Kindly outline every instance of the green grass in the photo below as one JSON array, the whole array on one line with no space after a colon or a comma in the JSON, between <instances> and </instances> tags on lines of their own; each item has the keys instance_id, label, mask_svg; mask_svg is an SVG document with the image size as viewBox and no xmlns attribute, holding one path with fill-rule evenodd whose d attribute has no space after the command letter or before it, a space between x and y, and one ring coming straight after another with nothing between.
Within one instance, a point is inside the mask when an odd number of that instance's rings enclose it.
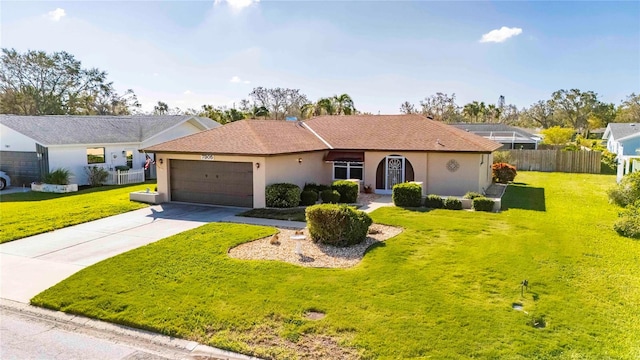
<instances>
[{"instance_id":1,"label":"green grass","mask_svg":"<svg viewBox=\"0 0 640 360\"><path fill-rule=\"evenodd\" d=\"M266 208L262 208L260 209L253 209L239 214L239 216L261 218L281 220L297 221L306 222L305 208L276 209Z\"/></svg>"},{"instance_id":2,"label":"green grass","mask_svg":"<svg viewBox=\"0 0 640 360\"><path fill-rule=\"evenodd\" d=\"M0 216L2 223L0 230L0 243L6 242L45 232L142 208L149 205L129 200L129 192L142 190L154 185L150 183L124 186L108 186L85 189L73 193L61 194L37 192L16 193L4 195L0 195Z\"/></svg>"},{"instance_id":3,"label":"green grass","mask_svg":"<svg viewBox=\"0 0 640 360\"><path fill-rule=\"evenodd\" d=\"M310 269L273 261L243 261L227 257L229 247L274 233L272 228L214 223L168 238L89 267L31 299L33 304L156 331L262 357L292 359L314 350L304 345L327 335L342 349L354 349L362 358L391 359L423 358L446 359L640 359L640 241L620 237L611 229L618 209L608 204L604 190L614 184L613 176L520 172L516 180L527 184L509 188L505 200L506 211L497 214L446 210L416 211L390 207L382 208L371 214L376 222L405 227L405 232L368 251L362 263L351 269ZM307 320L302 314L310 309L324 312L328 315L320 321ZM314 358L346 358L336 347L331 354L310 355ZM531 319L544 316L547 326L541 330L530 325ZM530 289L521 297L519 283L528 278ZM512 310L512 303L522 303L526 312ZM530 194L529 200L517 198L515 194Z\"/></svg>"}]
</instances>

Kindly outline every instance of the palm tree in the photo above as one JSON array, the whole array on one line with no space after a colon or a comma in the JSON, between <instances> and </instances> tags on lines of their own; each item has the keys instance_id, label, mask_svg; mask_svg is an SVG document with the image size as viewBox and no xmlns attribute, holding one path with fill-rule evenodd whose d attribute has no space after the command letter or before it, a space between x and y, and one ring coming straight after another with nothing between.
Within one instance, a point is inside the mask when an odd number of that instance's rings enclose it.
<instances>
[{"instance_id":1,"label":"palm tree","mask_svg":"<svg viewBox=\"0 0 640 360\"><path fill-rule=\"evenodd\" d=\"M154 107L154 114L163 115L167 113L169 109L168 104L161 101L158 101L157 105L155 106Z\"/></svg>"},{"instance_id":2,"label":"palm tree","mask_svg":"<svg viewBox=\"0 0 640 360\"><path fill-rule=\"evenodd\" d=\"M346 115L350 115L354 113L355 109L354 104L352 99L347 93L340 95L334 95L332 99L335 104L336 114L340 115L342 114Z\"/></svg>"},{"instance_id":3,"label":"palm tree","mask_svg":"<svg viewBox=\"0 0 640 360\"><path fill-rule=\"evenodd\" d=\"M303 119L309 118L313 116L317 116L321 114L322 110L323 109L319 106L318 102L314 103L307 103L301 106L301 114Z\"/></svg>"},{"instance_id":4,"label":"palm tree","mask_svg":"<svg viewBox=\"0 0 640 360\"><path fill-rule=\"evenodd\" d=\"M320 98L317 102L317 104L324 113L328 115L335 115L337 110L336 108L336 104L334 103L333 98Z\"/></svg>"}]
</instances>

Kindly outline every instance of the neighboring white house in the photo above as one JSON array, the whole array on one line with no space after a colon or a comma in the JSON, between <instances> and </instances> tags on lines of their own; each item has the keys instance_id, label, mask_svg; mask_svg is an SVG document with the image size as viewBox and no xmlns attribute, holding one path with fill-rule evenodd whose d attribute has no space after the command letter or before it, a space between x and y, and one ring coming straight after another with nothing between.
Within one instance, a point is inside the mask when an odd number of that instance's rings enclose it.
<instances>
[{"instance_id":1,"label":"neighboring white house","mask_svg":"<svg viewBox=\"0 0 640 360\"><path fill-rule=\"evenodd\" d=\"M58 168L66 168L73 173L73 181L79 184L88 184L85 169L88 165L97 165L112 171L116 166L126 165L133 169L143 168L146 154L138 150L153 145L221 126L212 119L190 116L36 116L0 115L0 169L8 173L14 186L19 186L40 180L43 175Z\"/></svg>"},{"instance_id":2,"label":"neighboring white house","mask_svg":"<svg viewBox=\"0 0 640 360\"><path fill-rule=\"evenodd\" d=\"M640 170L640 124L634 123L609 123L603 135L603 139L607 140L607 150L615 154L617 159L617 181L619 182L625 174Z\"/></svg>"}]
</instances>

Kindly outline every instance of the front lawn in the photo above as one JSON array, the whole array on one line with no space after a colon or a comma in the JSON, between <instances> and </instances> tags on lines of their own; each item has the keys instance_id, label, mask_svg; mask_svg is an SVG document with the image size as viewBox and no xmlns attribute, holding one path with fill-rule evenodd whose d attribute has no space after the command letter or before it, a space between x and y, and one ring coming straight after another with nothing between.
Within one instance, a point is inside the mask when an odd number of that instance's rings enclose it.
<instances>
[{"instance_id":1,"label":"front lawn","mask_svg":"<svg viewBox=\"0 0 640 360\"><path fill-rule=\"evenodd\" d=\"M4 195L0 193L0 217L2 224L0 228L0 243L6 242L45 232L142 208L148 206L147 204L129 201L129 192L139 191L155 185L151 183L140 184L123 186L106 186L87 189L72 193L60 194L37 192L16 193Z\"/></svg>"},{"instance_id":2,"label":"front lawn","mask_svg":"<svg viewBox=\"0 0 640 360\"><path fill-rule=\"evenodd\" d=\"M523 184L508 189L504 201L505 211L499 214L443 210L415 211L385 206L371 214L376 222L405 227L405 232L368 251L360 265L347 269L313 269L272 261L246 261L228 258L227 251L231 246L274 233L272 228L233 224L213 223L154 243L89 267L31 299L33 304L155 331L261 357L286 359L299 358L319 359L360 357L382 359L432 358L441 359L491 358L500 359L638 359L640 354L640 241L620 237L611 229L618 209L608 204L604 190L616 183L613 176L520 172L516 180ZM311 310L327 313L323 320L309 320L303 315ZM529 290L521 297L521 280L529 279ZM522 303L524 311L512 310L513 303ZM514 195L534 197L526 201Z\"/></svg>"}]
</instances>

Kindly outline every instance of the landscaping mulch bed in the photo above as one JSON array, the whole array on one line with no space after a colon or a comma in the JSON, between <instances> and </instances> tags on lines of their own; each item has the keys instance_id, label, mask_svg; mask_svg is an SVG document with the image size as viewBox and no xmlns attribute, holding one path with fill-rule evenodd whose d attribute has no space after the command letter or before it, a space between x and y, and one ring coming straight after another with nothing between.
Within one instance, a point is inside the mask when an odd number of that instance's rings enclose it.
<instances>
[{"instance_id":1,"label":"landscaping mulch bed","mask_svg":"<svg viewBox=\"0 0 640 360\"><path fill-rule=\"evenodd\" d=\"M404 229L396 227L378 224L372 224L369 229L369 234L363 243L348 247L337 247L329 245L312 243L307 228L301 230L307 239L301 241L302 255L298 255L295 251L298 240L290 240L291 236L296 234L296 230L278 228L277 241L271 236L240 245L229 250L229 256L233 258L251 260L278 260L306 267L329 268L346 268L351 267L359 263L367 249L377 243L384 241L401 233Z\"/></svg>"}]
</instances>

